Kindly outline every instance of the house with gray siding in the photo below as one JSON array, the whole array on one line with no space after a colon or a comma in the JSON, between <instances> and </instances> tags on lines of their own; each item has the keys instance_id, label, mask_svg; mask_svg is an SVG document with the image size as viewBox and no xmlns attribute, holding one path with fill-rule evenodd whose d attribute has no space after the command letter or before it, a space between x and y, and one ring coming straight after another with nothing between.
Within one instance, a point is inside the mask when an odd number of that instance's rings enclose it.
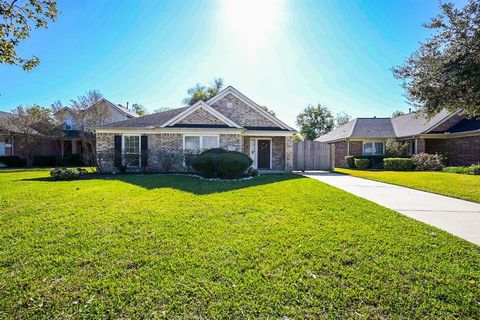
<instances>
[{"instance_id":1,"label":"house with gray siding","mask_svg":"<svg viewBox=\"0 0 480 320\"><path fill-rule=\"evenodd\" d=\"M260 170L291 171L293 164L293 142L292 138L296 131L290 127L233 87L229 86L207 101L199 101L192 106L179 108L95 127L97 157L101 157L106 154L120 155L129 159L128 164L130 170L134 171L143 166L148 171L162 171L160 160L161 154L170 153L195 154L210 148L222 148L226 150L243 152L253 159L253 167ZM188 170L184 161L177 161L174 166L173 171L184 171ZM115 171L115 159L109 158L104 171Z\"/></svg>"}]
</instances>

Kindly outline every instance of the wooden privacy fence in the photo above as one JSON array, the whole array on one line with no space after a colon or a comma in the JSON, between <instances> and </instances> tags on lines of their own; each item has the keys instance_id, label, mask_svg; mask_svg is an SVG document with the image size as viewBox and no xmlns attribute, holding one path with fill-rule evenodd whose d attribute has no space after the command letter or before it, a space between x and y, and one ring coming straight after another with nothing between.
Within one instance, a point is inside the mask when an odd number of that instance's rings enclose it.
<instances>
[{"instance_id":1,"label":"wooden privacy fence","mask_svg":"<svg viewBox=\"0 0 480 320\"><path fill-rule=\"evenodd\" d=\"M313 141L303 141L294 143L293 148L293 158L294 170L308 171L309 170L331 170L333 167L333 162L331 158L331 148L329 144L323 142Z\"/></svg>"}]
</instances>

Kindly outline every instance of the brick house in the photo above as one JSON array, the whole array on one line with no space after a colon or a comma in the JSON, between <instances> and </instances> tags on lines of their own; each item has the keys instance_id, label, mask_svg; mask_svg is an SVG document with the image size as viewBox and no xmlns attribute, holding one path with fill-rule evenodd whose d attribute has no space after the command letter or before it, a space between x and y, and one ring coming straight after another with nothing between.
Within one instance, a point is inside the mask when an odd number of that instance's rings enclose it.
<instances>
[{"instance_id":1,"label":"brick house","mask_svg":"<svg viewBox=\"0 0 480 320\"><path fill-rule=\"evenodd\" d=\"M159 156L161 152L190 153L194 154L209 148L222 148L242 152L250 156L253 160L253 167L262 170L288 171L292 170L293 162L293 137L295 130L291 128L234 88L229 86L207 102L200 101L189 107L184 107L100 126L96 128L96 150L99 157L103 154L116 154L120 153L134 160L129 163L130 170L137 170L142 164L142 154L149 154L146 166L147 171L162 171ZM185 164L178 160L173 169L175 171L187 171ZM109 158L105 171L115 171L114 160Z\"/></svg>"},{"instance_id":2,"label":"brick house","mask_svg":"<svg viewBox=\"0 0 480 320\"><path fill-rule=\"evenodd\" d=\"M345 124L318 138L317 141L326 142L334 146L335 167L345 167L345 155L383 155L385 151L385 142L389 137L401 141L406 141L409 145L409 154L422 153L439 153L446 157L450 165L461 166L480 163L480 118L467 118L458 111L453 113L442 111L430 119L419 113L411 113L392 118L357 118Z\"/></svg>"},{"instance_id":3,"label":"brick house","mask_svg":"<svg viewBox=\"0 0 480 320\"><path fill-rule=\"evenodd\" d=\"M2 132L1 128L0 130L0 156L12 156L14 153L14 149L13 136L10 134L6 132ZM11 117L14 115L13 114L1 111L0 112L0 119L2 118Z\"/></svg>"}]
</instances>

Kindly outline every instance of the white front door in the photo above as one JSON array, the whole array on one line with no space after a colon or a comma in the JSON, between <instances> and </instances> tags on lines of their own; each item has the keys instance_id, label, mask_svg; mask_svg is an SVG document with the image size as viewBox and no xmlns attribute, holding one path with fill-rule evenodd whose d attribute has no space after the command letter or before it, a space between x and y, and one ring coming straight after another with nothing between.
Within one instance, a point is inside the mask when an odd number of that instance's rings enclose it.
<instances>
[{"instance_id":1,"label":"white front door","mask_svg":"<svg viewBox=\"0 0 480 320\"><path fill-rule=\"evenodd\" d=\"M257 139L250 139L250 157L253 161L252 167L255 169L257 169Z\"/></svg>"}]
</instances>

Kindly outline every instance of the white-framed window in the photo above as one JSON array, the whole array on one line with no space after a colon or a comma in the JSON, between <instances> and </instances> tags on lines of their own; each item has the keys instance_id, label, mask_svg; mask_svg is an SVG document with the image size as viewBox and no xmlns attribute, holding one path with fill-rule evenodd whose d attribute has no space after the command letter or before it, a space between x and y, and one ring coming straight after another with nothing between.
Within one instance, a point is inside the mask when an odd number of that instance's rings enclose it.
<instances>
[{"instance_id":1,"label":"white-framed window","mask_svg":"<svg viewBox=\"0 0 480 320\"><path fill-rule=\"evenodd\" d=\"M141 144L140 135L122 135L122 153L127 166L132 167L139 167L141 158Z\"/></svg>"},{"instance_id":2,"label":"white-framed window","mask_svg":"<svg viewBox=\"0 0 480 320\"><path fill-rule=\"evenodd\" d=\"M219 148L219 135L184 135L183 149L188 151L192 153L198 153L204 150L214 148Z\"/></svg>"},{"instance_id":3,"label":"white-framed window","mask_svg":"<svg viewBox=\"0 0 480 320\"><path fill-rule=\"evenodd\" d=\"M363 141L363 154L366 155L383 155L384 153L384 142L369 142L365 141L364 143Z\"/></svg>"},{"instance_id":4,"label":"white-framed window","mask_svg":"<svg viewBox=\"0 0 480 320\"><path fill-rule=\"evenodd\" d=\"M73 122L72 119L67 118L66 120L65 118L64 124L65 130L72 130L73 126Z\"/></svg>"}]
</instances>

